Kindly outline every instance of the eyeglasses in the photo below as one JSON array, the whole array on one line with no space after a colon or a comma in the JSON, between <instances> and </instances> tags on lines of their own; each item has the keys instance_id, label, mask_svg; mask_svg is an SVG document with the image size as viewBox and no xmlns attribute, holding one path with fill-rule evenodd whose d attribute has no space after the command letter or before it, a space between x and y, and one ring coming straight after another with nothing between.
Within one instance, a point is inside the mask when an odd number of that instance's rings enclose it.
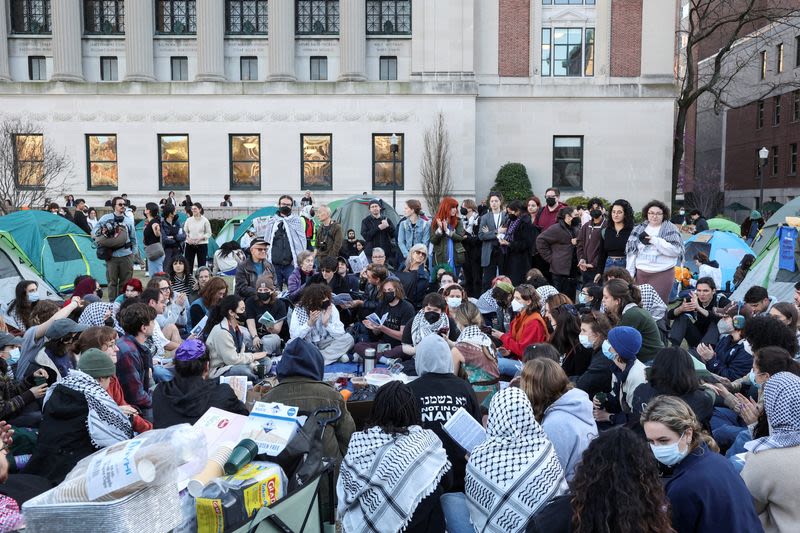
<instances>
[{"instance_id":1,"label":"eyeglasses","mask_svg":"<svg viewBox=\"0 0 800 533\"><path fill-rule=\"evenodd\" d=\"M166 287L159 287L159 290L162 292L168 292L170 291L170 287L168 286Z\"/></svg>"},{"instance_id":2,"label":"eyeglasses","mask_svg":"<svg viewBox=\"0 0 800 533\"><path fill-rule=\"evenodd\" d=\"M663 212L648 212L647 215L650 216L654 216L658 217L659 216L663 216Z\"/></svg>"},{"instance_id":3,"label":"eyeglasses","mask_svg":"<svg viewBox=\"0 0 800 533\"><path fill-rule=\"evenodd\" d=\"M123 203L118 203L114 205L118 207L121 206L125 206L125 204Z\"/></svg>"}]
</instances>

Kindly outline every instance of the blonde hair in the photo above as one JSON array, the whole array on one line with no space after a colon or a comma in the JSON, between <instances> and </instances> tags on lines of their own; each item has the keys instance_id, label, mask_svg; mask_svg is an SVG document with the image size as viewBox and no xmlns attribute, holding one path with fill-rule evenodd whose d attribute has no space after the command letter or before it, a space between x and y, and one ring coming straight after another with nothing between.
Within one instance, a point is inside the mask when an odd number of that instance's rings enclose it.
<instances>
[{"instance_id":1,"label":"blonde hair","mask_svg":"<svg viewBox=\"0 0 800 533\"><path fill-rule=\"evenodd\" d=\"M522 370L520 385L530 401L537 421L541 423L545 412L550 406L573 387L568 377L560 365L551 359L543 358L538 358L526 362Z\"/></svg>"},{"instance_id":2,"label":"blonde hair","mask_svg":"<svg viewBox=\"0 0 800 533\"><path fill-rule=\"evenodd\" d=\"M466 299L462 304L453 311L453 318L462 328L471 325L479 326L483 324L483 318L479 310L476 305Z\"/></svg>"},{"instance_id":3,"label":"blonde hair","mask_svg":"<svg viewBox=\"0 0 800 533\"><path fill-rule=\"evenodd\" d=\"M712 451L719 452L719 447L711 436L704 431L695 414L687 403L677 397L665 395L661 395L654 398L646 407L640 419L642 426L647 422L656 422L662 424L677 434L681 435L688 429L693 429L692 440L688 447L690 452L696 448L704 441Z\"/></svg>"},{"instance_id":4,"label":"blonde hair","mask_svg":"<svg viewBox=\"0 0 800 533\"><path fill-rule=\"evenodd\" d=\"M405 268L407 271L410 267L413 261L412 257L414 252L420 251L426 254L426 260L428 251L426 245L419 243L414 245L410 248L407 256L405 262ZM425 261L422 262L422 268L426 267L425 266Z\"/></svg>"}]
</instances>

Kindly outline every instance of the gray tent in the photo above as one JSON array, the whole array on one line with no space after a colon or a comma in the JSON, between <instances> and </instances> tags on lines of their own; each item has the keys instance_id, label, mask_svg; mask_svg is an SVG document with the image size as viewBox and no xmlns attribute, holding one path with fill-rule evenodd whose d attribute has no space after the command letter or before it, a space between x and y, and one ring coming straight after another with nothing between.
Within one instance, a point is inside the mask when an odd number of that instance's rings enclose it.
<instances>
[{"instance_id":1,"label":"gray tent","mask_svg":"<svg viewBox=\"0 0 800 533\"><path fill-rule=\"evenodd\" d=\"M800 279L800 262L798 262L798 253L795 252L794 272L779 268L780 260L780 233L774 228L770 239L758 254L756 260L745 278L731 295L731 299L735 301L742 301L745 293L751 287L757 285L767 288L769 295L775 297L777 301L792 302L794 297L794 286Z\"/></svg>"},{"instance_id":2,"label":"gray tent","mask_svg":"<svg viewBox=\"0 0 800 533\"><path fill-rule=\"evenodd\" d=\"M775 212L767 221L752 245L754 251L758 256L771 240L780 225L785 224L785 220L787 216L795 217L800 215L800 197L798 197L789 202Z\"/></svg>"},{"instance_id":3,"label":"gray tent","mask_svg":"<svg viewBox=\"0 0 800 533\"><path fill-rule=\"evenodd\" d=\"M336 206L332 214L333 219L341 224L346 239L346 233L350 228L355 231L357 240L362 238L360 231L362 220L370 215L369 208L370 201L377 199L381 203L382 209L382 214L397 227L400 217L392 206L383 200L374 196L368 196L356 195L343 200Z\"/></svg>"}]
</instances>

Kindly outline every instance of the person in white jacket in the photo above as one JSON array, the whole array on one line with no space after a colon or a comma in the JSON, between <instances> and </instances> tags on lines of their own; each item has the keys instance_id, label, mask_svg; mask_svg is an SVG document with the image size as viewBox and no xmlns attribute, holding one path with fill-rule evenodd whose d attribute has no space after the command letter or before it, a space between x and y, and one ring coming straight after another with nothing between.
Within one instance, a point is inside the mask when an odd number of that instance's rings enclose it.
<instances>
[{"instance_id":1,"label":"person in white jacket","mask_svg":"<svg viewBox=\"0 0 800 533\"><path fill-rule=\"evenodd\" d=\"M297 306L294 310L290 322L290 339L302 338L314 344L321 352L327 365L338 361L345 362L349 361L348 354L354 346L354 338L345 332L344 326L340 319L338 311L332 303L332 291L326 284L312 284L306 287Z\"/></svg>"}]
</instances>

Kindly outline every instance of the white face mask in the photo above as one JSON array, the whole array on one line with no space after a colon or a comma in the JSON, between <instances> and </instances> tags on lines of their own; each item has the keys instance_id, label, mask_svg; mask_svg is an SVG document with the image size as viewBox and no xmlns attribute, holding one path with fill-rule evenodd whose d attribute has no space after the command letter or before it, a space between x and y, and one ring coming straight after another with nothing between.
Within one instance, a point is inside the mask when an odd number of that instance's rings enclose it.
<instances>
[{"instance_id":1,"label":"white face mask","mask_svg":"<svg viewBox=\"0 0 800 533\"><path fill-rule=\"evenodd\" d=\"M586 348L591 348L593 347L593 343L589 338L587 335L580 334L579 336L579 340L580 344Z\"/></svg>"},{"instance_id":2,"label":"white face mask","mask_svg":"<svg viewBox=\"0 0 800 533\"><path fill-rule=\"evenodd\" d=\"M524 308L525 308L525 304L522 303L515 299L511 302L511 307L513 311L518 313L519 312Z\"/></svg>"},{"instance_id":3,"label":"white face mask","mask_svg":"<svg viewBox=\"0 0 800 533\"><path fill-rule=\"evenodd\" d=\"M461 298L453 297L448 297L446 300L447 304L449 308L455 308L459 307L462 303L462 299Z\"/></svg>"}]
</instances>

